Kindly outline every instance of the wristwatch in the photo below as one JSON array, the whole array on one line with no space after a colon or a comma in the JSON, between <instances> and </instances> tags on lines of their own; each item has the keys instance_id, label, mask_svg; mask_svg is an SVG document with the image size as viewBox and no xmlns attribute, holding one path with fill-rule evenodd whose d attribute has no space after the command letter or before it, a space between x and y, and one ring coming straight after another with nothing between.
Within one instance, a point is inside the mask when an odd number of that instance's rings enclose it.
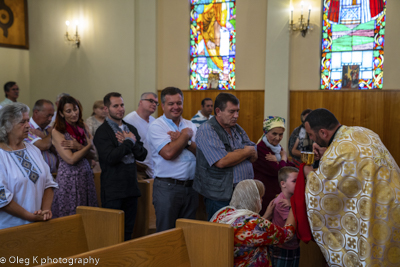
<instances>
[{"instance_id":1,"label":"wristwatch","mask_svg":"<svg viewBox=\"0 0 400 267\"><path fill-rule=\"evenodd\" d=\"M192 141L190 139L185 147L186 148L188 148L192 143Z\"/></svg>"}]
</instances>

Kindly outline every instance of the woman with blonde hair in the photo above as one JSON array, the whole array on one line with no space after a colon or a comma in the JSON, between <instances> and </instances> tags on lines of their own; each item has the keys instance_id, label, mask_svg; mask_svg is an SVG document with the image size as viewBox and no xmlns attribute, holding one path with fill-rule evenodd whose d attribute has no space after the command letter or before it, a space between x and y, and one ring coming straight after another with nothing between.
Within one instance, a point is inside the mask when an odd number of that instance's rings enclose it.
<instances>
[{"instance_id":1,"label":"woman with blonde hair","mask_svg":"<svg viewBox=\"0 0 400 267\"><path fill-rule=\"evenodd\" d=\"M104 121L107 115L107 111L104 106L103 100L99 100L94 102L93 107L93 111L90 117L86 119L86 125L88 126L90 134L94 137L95 133L97 129Z\"/></svg>"},{"instance_id":2,"label":"woman with blonde hair","mask_svg":"<svg viewBox=\"0 0 400 267\"><path fill-rule=\"evenodd\" d=\"M288 241L294 236L295 230L295 220L291 210L288 216L286 225L282 228L271 223L268 219L272 214L274 206L273 202L271 202L263 216L259 215L262 205L262 197L265 191L263 183L257 180L248 179L238 183L233 193L230 205L221 209L214 214L210 221L220 223L228 224L234 227L234 266L272 266L269 254L269 246L272 245L282 244Z\"/></svg>"}]
</instances>

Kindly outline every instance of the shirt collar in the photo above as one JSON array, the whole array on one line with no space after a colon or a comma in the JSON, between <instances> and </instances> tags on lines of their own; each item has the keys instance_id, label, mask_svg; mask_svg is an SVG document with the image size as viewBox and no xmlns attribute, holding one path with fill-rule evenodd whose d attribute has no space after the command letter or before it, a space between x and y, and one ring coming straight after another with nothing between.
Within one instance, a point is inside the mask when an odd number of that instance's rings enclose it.
<instances>
[{"instance_id":1,"label":"shirt collar","mask_svg":"<svg viewBox=\"0 0 400 267\"><path fill-rule=\"evenodd\" d=\"M31 116L29 123L30 121L30 123L33 127L34 129L45 130L49 127L51 126L49 125L47 126L43 129L39 126L37 124L33 119Z\"/></svg>"},{"instance_id":2,"label":"shirt collar","mask_svg":"<svg viewBox=\"0 0 400 267\"><path fill-rule=\"evenodd\" d=\"M174 123L172 119L168 119L165 115L164 113L162 117L163 119L163 120L167 122L167 124L174 128L174 129L179 131L179 129L175 123ZM182 117L180 117L179 126L180 128L183 120L182 119Z\"/></svg>"}]
</instances>

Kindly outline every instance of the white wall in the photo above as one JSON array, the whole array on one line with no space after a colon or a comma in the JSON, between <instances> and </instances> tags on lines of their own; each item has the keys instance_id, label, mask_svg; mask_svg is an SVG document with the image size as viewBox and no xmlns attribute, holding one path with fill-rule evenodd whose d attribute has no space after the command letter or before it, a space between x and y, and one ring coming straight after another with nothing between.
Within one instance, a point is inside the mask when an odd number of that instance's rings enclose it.
<instances>
[{"instance_id":1,"label":"white wall","mask_svg":"<svg viewBox=\"0 0 400 267\"><path fill-rule=\"evenodd\" d=\"M30 105L30 94L29 71L29 50L9 48L0 48L0 102L4 100L5 96L3 88L4 84L9 81L16 81L20 89L20 92L18 100L20 102ZM2 35L2 31L0 30L0 31Z\"/></svg>"},{"instance_id":2,"label":"white wall","mask_svg":"<svg viewBox=\"0 0 400 267\"><path fill-rule=\"evenodd\" d=\"M47 98L53 101L58 93L67 92L79 99L84 107L84 119L90 115L93 102L102 98L109 92L115 91L121 93L125 101L127 112L136 109L141 91L155 91L155 14L154 1L144 0L120 0L116 1L102 0L87 0L83 1L73 0L56 1L52 0L30 0L29 5L30 39L31 46L29 51L31 94L32 101L41 98ZM66 28L65 21L80 19L79 32L81 39L81 46L77 48L66 43L63 37ZM136 88L143 85L145 80L153 81L148 88ZM152 38L146 40L146 29L150 24L150 28L147 32ZM144 19L154 20L152 23L141 23ZM143 40L152 44L148 47L143 46ZM69 26L71 34L74 27ZM136 31L141 39L137 40ZM147 64L141 65L142 59ZM149 56L143 56L146 52ZM147 12L147 16L142 15Z\"/></svg>"}]
</instances>

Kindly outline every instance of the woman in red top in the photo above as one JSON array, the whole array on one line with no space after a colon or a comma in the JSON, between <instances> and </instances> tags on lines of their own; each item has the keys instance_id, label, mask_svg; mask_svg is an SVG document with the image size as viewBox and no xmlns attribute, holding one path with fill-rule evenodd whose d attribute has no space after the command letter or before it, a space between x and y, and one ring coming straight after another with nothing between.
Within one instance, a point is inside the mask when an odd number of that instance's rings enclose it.
<instances>
[{"instance_id":1,"label":"woman in red top","mask_svg":"<svg viewBox=\"0 0 400 267\"><path fill-rule=\"evenodd\" d=\"M268 116L263 123L263 129L264 133L257 145L258 159L253 163L254 175L254 179L259 180L263 183L266 189L262 204L261 215L265 212L268 205L281 191L278 180L278 172L282 167L289 166L294 166L294 164L288 161L286 152L279 144L283 137L283 134L285 130L285 119L277 116Z\"/></svg>"},{"instance_id":2,"label":"woman in red top","mask_svg":"<svg viewBox=\"0 0 400 267\"><path fill-rule=\"evenodd\" d=\"M259 181L250 179L239 182L234 191L231 199L230 206L225 207L215 213L211 220L213 222L229 224L234 228L234 267L243 266L249 267L262 266L271 266L269 251L270 245L282 244L290 240L294 236L295 228L294 226L295 222L291 210L288 216L285 227L280 227L273 224L267 219L272 213L274 206L272 202L263 216L258 215L261 208L261 199L265 190L263 184Z\"/></svg>"}]
</instances>

